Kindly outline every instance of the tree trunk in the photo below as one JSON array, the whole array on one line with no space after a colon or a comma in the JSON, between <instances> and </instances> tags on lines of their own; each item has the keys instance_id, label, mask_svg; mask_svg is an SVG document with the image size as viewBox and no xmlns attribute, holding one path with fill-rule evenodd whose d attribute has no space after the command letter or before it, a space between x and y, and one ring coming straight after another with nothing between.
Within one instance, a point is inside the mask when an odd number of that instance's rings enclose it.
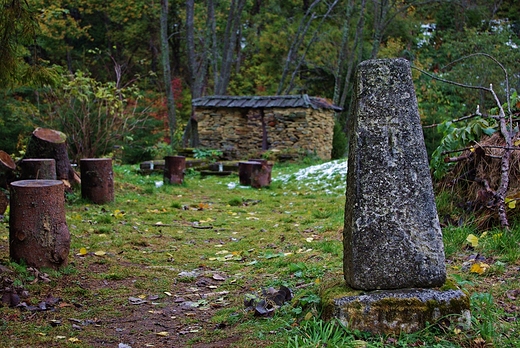
<instances>
[{"instance_id":1,"label":"tree trunk","mask_svg":"<svg viewBox=\"0 0 520 348\"><path fill-rule=\"evenodd\" d=\"M56 180L56 163L54 159L24 159L20 161L21 175L21 180L38 180L36 179L45 180Z\"/></svg>"},{"instance_id":2,"label":"tree trunk","mask_svg":"<svg viewBox=\"0 0 520 348\"><path fill-rule=\"evenodd\" d=\"M208 52L211 45L211 30L210 30L214 16L210 15L213 8L212 1L208 1L208 14L207 25L208 29L204 38L199 60L196 58L195 49L194 20L194 0L186 0L186 39L188 63L188 68L190 75L190 88L192 100L203 96L204 85L209 65ZM187 123L183 136L183 146L197 147L199 145L198 140L198 131L197 122L194 117L194 110L192 110L191 116Z\"/></svg>"},{"instance_id":3,"label":"tree trunk","mask_svg":"<svg viewBox=\"0 0 520 348\"><path fill-rule=\"evenodd\" d=\"M19 263L23 260L27 266L39 268L46 267L57 269L67 264L70 247L70 234L66 222L64 204L64 184L57 180L24 180L11 183L11 206L9 218L9 242L11 259Z\"/></svg>"},{"instance_id":4,"label":"tree trunk","mask_svg":"<svg viewBox=\"0 0 520 348\"><path fill-rule=\"evenodd\" d=\"M51 158L55 160L56 164L56 179L64 181L65 186L69 187L73 184L80 184L81 181L78 175L72 167L68 156L66 138L68 137L63 133L55 130L43 128L37 128L32 134L31 139L30 139L24 159L31 159Z\"/></svg>"},{"instance_id":5,"label":"tree trunk","mask_svg":"<svg viewBox=\"0 0 520 348\"><path fill-rule=\"evenodd\" d=\"M174 136L176 129L176 116L175 103L173 91L170 61L169 55L168 32L168 24L167 20L168 14L168 0L161 0L161 15L160 19L161 37L161 47L163 70L163 76L167 101L168 114L169 132L171 145L174 149Z\"/></svg>"},{"instance_id":6,"label":"tree trunk","mask_svg":"<svg viewBox=\"0 0 520 348\"><path fill-rule=\"evenodd\" d=\"M300 22L299 27L292 42L287 55L277 91L276 95L280 95L283 92L286 79L292 64L296 60L296 56L299 49L302 44L306 34L309 28L311 23L317 16L315 13L311 13L311 10L322 0L315 0L309 7Z\"/></svg>"},{"instance_id":7,"label":"tree trunk","mask_svg":"<svg viewBox=\"0 0 520 348\"><path fill-rule=\"evenodd\" d=\"M237 35L240 31L241 17L245 4L245 0L232 0L229 12L223 41L224 45L222 53L222 61L219 73L218 78L215 82L215 95L225 95L230 81L232 63L237 41Z\"/></svg>"},{"instance_id":8,"label":"tree trunk","mask_svg":"<svg viewBox=\"0 0 520 348\"><path fill-rule=\"evenodd\" d=\"M81 189L82 198L88 199L95 204L104 204L114 201L114 184L112 164L112 159L108 158L92 158L88 159L80 159L80 167L82 180Z\"/></svg>"}]
</instances>

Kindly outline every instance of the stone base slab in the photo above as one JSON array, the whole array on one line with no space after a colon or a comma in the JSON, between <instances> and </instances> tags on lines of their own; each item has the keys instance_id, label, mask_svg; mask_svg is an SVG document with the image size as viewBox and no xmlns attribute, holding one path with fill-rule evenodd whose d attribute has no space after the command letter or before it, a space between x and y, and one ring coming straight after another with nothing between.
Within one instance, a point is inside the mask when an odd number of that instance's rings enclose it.
<instances>
[{"instance_id":1,"label":"stone base slab","mask_svg":"<svg viewBox=\"0 0 520 348\"><path fill-rule=\"evenodd\" d=\"M334 299L333 315L350 329L370 332L374 334L389 334L410 333L426 328L427 323L434 323L447 316L449 321L457 321L463 329L469 329L471 322L469 297L459 290L451 290L443 291L431 289L403 289L401 290L388 290L376 291L356 296L348 296Z\"/></svg>"}]
</instances>

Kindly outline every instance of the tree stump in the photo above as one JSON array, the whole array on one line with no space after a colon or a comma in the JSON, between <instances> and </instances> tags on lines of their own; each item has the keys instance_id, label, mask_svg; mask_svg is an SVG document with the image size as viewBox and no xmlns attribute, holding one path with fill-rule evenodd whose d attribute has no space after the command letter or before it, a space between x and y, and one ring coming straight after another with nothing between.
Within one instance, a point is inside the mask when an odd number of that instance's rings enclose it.
<instances>
[{"instance_id":1,"label":"tree stump","mask_svg":"<svg viewBox=\"0 0 520 348\"><path fill-rule=\"evenodd\" d=\"M79 184L81 181L79 177L72 167L68 156L66 139L67 137L64 133L55 130L43 128L36 128L33 132L27 147L27 151L23 159L37 158L35 159L47 158L51 158L55 160L56 166L56 178L59 180L63 180L68 188L72 184Z\"/></svg>"},{"instance_id":2,"label":"tree stump","mask_svg":"<svg viewBox=\"0 0 520 348\"><path fill-rule=\"evenodd\" d=\"M9 204L9 201L7 196L1 189L0 192L0 216L3 216Z\"/></svg>"},{"instance_id":3,"label":"tree stump","mask_svg":"<svg viewBox=\"0 0 520 348\"><path fill-rule=\"evenodd\" d=\"M251 178L252 168L254 164L258 164L260 162L247 161L243 161L245 162L239 162L239 172L238 170L239 176L239 181L240 185L246 186L250 186L251 184Z\"/></svg>"},{"instance_id":4,"label":"tree stump","mask_svg":"<svg viewBox=\"0 0 520 348\"><path fill-rule=\"evenodd\" d=\"M259 162L263 164L265 166L267 166L268 173L268 177L267 180L270 185L271 181L271 175L273 164L268 161L269 160L263 159L249 159L249 161L255 162Z\"/></svg>"},{"instance_id":5,"label":"tree stump","mask_svg":"<svg viewBox=\"0 0 520 348\"><path fill-rule=\"evenodd\" d=\"M67 264L70 247L70 234L66 222L64 206L64 183L57 180L23 180L10 183L11 196L9 222L9 235L10 255L11 259L18 263L23 260L28 266L37 268L46 267L57 269Z\"/></svg>"},{"instance_id":6,"label":"tree stump","mask_svg":"<svg viewBox=\"0 0 520 348\"><path fill-rule=\"evenodd\" d=\"M54 159L50 158L51 159L25 159L21 160L19 164L21 171L21 180L33 180L37 179L44 180L56 180L56 163Z\"/></svg>"},{"instance_id":7,"label":"tree stump","mask_svg":"<svg viewBox=\"0 0 520 348\"><path fill-rule=\"evenodd\" d=\"M254 163L251 168L251 186L254 188L259 188L264 187L270 185L271 179L271 168L273 167L266 162L265 163L257 162L252 162Z\"/></svg>"},{"instance_id":8,"label":"tree stump","mask_svg":"<svg viewBox=\"0 0 520 348\"><path fill-rule=\"evenodd\" d=\"M80 171L82 179L81 186L81 191L82 197L89 200L95 204L103 204L114 201L114 183L112 165L112 158L102 158L98 159L94 158L80 159Z\"/></svg>"},{"instance_id":9,"label":"tree stump","mask_svg":"<svg viewBox=\"0 0 520 348\"><path fill-rule=\"evenodd\" d=\"M16 168L16 164L12 159L9 154L0 149L0 187L7 189L10 182L15 179L13 173Z\"/></svg>"},{"instance_id":10,"label":"tree stump","mask_svg":"<svg viewBox=\"0 0 520 348\"><path fill-rule=\"evenodd\" d=\"M186 160L184 156L167 156L163 158L165 158L164 175L163 173L164 178L164 182L168 184L182 184L183 182L186 165Z\"/></svg>"}]
</instances>

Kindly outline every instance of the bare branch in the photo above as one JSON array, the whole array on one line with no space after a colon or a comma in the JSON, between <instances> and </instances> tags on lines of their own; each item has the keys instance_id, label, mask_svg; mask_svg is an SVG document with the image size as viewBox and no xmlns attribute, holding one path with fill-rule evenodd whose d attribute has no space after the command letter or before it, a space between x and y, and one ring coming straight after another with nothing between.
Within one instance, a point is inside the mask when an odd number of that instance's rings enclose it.
<instances>
[{"instance_id":1,"label":"bare branch","mask_svg":"<svg viewBox=\"0 0 520 348\"><path fill-rule=\"evenodd\" d=\"M442 82L460 87L471 89L483 90L489 92L490 92L490 89L485 87L480 86L476 86L464 84L441 78L414 66L410 67L416 70L434 79Z\"/></svg>"}]
</instances>

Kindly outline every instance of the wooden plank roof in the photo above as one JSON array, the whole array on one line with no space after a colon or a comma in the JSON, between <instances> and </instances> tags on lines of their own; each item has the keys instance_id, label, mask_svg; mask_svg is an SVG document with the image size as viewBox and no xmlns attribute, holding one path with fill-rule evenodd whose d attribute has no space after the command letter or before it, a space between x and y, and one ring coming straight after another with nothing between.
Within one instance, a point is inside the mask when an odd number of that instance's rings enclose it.
<instances>
[{"instance_id":1,"label":"wooden plank roof","mask_svg":"<svg viewBox=\"0 0 520 348\"><path fill-rule=\"evenodd\" d=\"M241 108L250 109L273 108L307 108L311 107L314 109L330 109L336 111L341 111L341 108L332 104L325 99L314 97L310 97L305 94L300 95L268 96L209 96L193 99L191 104L195 107L208 108Z\"/></svg>"}]
</instances>

